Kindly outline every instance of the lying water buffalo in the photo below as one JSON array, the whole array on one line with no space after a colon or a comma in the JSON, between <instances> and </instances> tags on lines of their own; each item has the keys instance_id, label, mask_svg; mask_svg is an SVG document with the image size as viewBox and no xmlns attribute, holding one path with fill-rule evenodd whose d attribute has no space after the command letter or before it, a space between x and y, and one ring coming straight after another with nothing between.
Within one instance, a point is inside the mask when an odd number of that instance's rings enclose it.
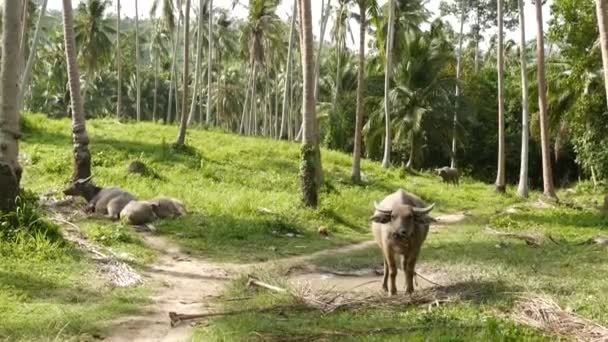
<instances>
[{"instance_id":1,"label":"lying water buffalo","mask_svg":"<svg viewBox=\"0 0 608 342\"><path fill-rule=\"evenodd\" d=\"M88 204L85 210L88 212L94 212L103 215L105 215L113 219L118 219L121 211L130 202L136 200L136 197L132 194L117 187L103 188L96 186L92 180L92 176L85 179L80 179L72 182L68 188L63 191L64 195L79 196L84 197Z\"/></svg>"},{"instance_id":2,"label":"lying water buffalo","mask_svg":"<svg viewBox=\"0 0 608 342\"><path fill-rule=\"evenodd\" d=\"M371 229L375 239L382 251L384 258L384 274L382 288L392 295L396 295L396 280L397 272L396 255L401 255L406 284L406 293L411 294L414 290L413 279L415 272L415 265L422 245L425 240L429 230L429 224L433 219L427 215L434 208L434 204L428 206L419 197L400 189L384 198L379 204L375 202L375 212L370 218L372 222ZM387 282L390 275L390 283Z\"/></svg>"},{"instance_id":3,"label":"lying water buffalo","mask_svg":"<svg viewBox=\"0 0 608 342\"><path fill-rule=\"evenodd\" d=\"M158 218L158 217L155 211L157 204L147 201L131 201L124 207L120 214L120 218L126 222L132 225L145 225L154 221Z\"/></svg>"},{"instance_id":4,"label":"lying water buffalo","mask_svg":"<svg viewBox=\"0 0 608 342\"><path fill-rule=\"evenodd\" d=\"M184 204L180 201L176 199L167 197L160 197L148 201L153 204L154 204L153 209L157 216L162 219L163 218L185 216L187 213Z\"/></svg>"},{"instance_id":5,"label":"lying water buffalo","mask_svg":"<svg viewBox=\"0 0 608 342\"><path fill-rule=\"evenodd\" d=\"M458 169L449 167L441 167L443 168L438 168L434 170L436 175L440 176L445 183L451 183L455 185L459 185L459 174Z\"/></svg>"}]
</instances>

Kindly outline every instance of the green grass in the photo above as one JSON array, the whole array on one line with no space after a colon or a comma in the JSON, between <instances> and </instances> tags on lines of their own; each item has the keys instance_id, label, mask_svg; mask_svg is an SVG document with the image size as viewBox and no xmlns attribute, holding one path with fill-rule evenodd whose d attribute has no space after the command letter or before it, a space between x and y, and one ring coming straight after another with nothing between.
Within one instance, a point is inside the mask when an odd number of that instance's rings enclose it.
<instances>
[{"instance_id":1,"label":"green grass","mask_svg":"<svg viewBox=\"0 0 608 342\"><path fill-rule=\"evenodd\" d=\"M342 340L440 340L444 341L495 340L544 340L545 336L508 320L507 315L519 292L532 292L546 295L587 318L608 325L608 288L601 275L608 272L608 256L605 249L578 243L598 234L608 234L608 219L592 210L582 211L560 207L548 210L521 209L511 214L496 214L510 205L525 205L509 186L506 195L497 194L491 186L465 177L457 188L441 184L438 178L428 174L417 176L404 175L400 170L384 170L377 163L363 162L364 184L353 184L350 180L351 156L327 150L322 151L326 183L320 196L319 208L312 210L301 206L298 177L299 145L259 138L246 138L214 131L189 130L186 149L174 150L171 146L176 134L176 127L151 124L119 124L111 120L90 120L88 124L96 183L103 186L118 185L145 199L161 195L176 197L185 203L190 214L186 217L158 222L159 234L166 236L196 255L219 262L248 263L304 254L370 239L368 219L375 201L398 188L405 188L438 205L433 215L465 210L472 215L466 221L430 234L421 254L420 265L447 273L452 280L481 291L482 298L443 306L430 312L407 306L388 307L381 309L363 308L326 315L315 312L290 312L240 315L214 319L209 327L197 329L195 340L244 340L265 337L329 338L327 331L347 333ZM75 335L97 331L106 319L127 313L143 298L141 292L87 288L90 265L81 255L64 246L57 260L42 261L34 266L12 254L12 246L0 266L0 270L16 270L0 279L0 287L14 290L0 292L0 303L5 303L6 311L17 310L22 287L28 288L27 280L14 285L15 273L34 274L33 280L46 279L56 291L43 291L43 285L30 289L34 303L47 305L40 313L31 309L10 321L0 315L0 338L26 339L34 336ZM23 186L37 192L64 188L71 174L70 120L49 120L41 115L27 115L22 149L25 154ZM104 220L91 220L80 223L89 238L118 252L128 253L135 265L148 263L155 257L136 236L120 225ZM317 265L337 269L357 269L381 265L382 260L376 247L346 255L326 256L312 262ZM487 223L498 230L549 233L561 244L548 243L539 248L531 248L516 240L498 249L498 239L483 232ZM253 298L244 302L224 303L225 309L257 308L291 303L292 299L247 291L241 279L228 290L228 296ZM580 186L575 192L561 192L560 197L586 205L599 201L600 195ZM127 165L134 160L143 160L159 178L127 174ZM370 335L370 328L407 327L407 331L385 331ZM328 240L317 235L317 228L326 226L331 234ZM38 316L45 323L30 327L26 323ZM90 311L92 319L82 322L74 318ZM91 292L91 296L63 290L81 288ZM66 293L77 298L77 304L65 302ZM271 272L269 279L274 282L282 279ZM540 196L534 192L531 201Z\"/></svg>"}]
</instances>

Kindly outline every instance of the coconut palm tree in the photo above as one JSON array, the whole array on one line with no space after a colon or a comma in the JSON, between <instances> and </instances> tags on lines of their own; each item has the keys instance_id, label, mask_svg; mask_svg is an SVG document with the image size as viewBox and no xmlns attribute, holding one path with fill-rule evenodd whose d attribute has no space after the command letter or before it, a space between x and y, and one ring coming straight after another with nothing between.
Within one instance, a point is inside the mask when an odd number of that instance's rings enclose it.
<instances>
[{"instance_id":1,"label":"coconut palm tree","mask_svg":"<svg viewBox=\"0 0 608 342\"><path fill-rule=\"evenodd\" d=\"M541 139L542 162L543 170L543 191L544 195L550 198L557 199L554 187L549 146L549 140L547 106L545 75L544 31L543 27L542 4L541 0L535 0L537 28L537 72L538 86L539 108Z\"/></svg>"},{"instance_id":2,"label":"coconut palm tree","mask_svg":"<svg viewBox=\"0 0 608 342\"><path fill-rule=\"evenodd\" d=\"M353 161L351 177L354 182L360 182L361 178L361 173L360 169L362 137L363 115L363 106L365 87L365 40L368 21L366 15L368 11L375 14L377 5L374 0L357 0L356 2L359 7L358 21L360 26L359 39L359 51L358 74L357 97L356 112L355 127L354 142Z\"/></svg>"},{"instance_id":3,"label":"coconut palm tree","mask_svg":"<svg viewBox=\"0 0 608 342\"><path fill-rule=\"evenodd\" d=\"M528 185L528 172L529 150L529 120L528 97L528 87L526 61L526 50L525 29L524 4L523 0L518 0L520 31L520 63L522 87L522 138L521 159L519 183L517 192L520 197L527 198L529 190Z\"/></svg>"},{"instance_id":4,"label":"coconut palm tree","mask_svg":"<svg viewBox=\"0 0 608 342\"><path fill-rule=\"evenodd\" d=\"M122 79L121 62L120 39L120 27L121 23L120 4L120 0L117 0L117 8L116 31L116 55L117 81L117 98L116 115L118 120L122 119L121 118L122 100Z\"/></svg>"},{"instance_id":5,"label":"coconut palm tree","mask_svg":"<svg viewBox=\"0 0 608 342\"><path fill-rule=\"evenodd\" d=\"M76 20L74 28L75 32L75 41L79 50L78 55L86 77L86 81L83 93L83 98L86 99L87 90L91 87L100 70L107 65L110 60L112 49L112 42L110 38L115 32L105 14L110 4L110 0L87 0L79 4L76 14Z\"/></svg>"},{"instance_id":6,"label":"coconut palm tree","mask_svg":"<svg viewBox=\"0 0 608 342\"><path fill-rule=\"evenodd\" d=\"M283 94L282 114L281 121L280 129L279 138L284 139L288 136L286 131L287 125L287 114L289 103L289 91L291 84L292 73L293 49L295 35L296 19L298 11L297 7L298 5L298 0L294 0L290 28L287 59L285 74L285 78Z\"/></svg>"},{"instance_id":7,"label":"coconut palm tree","mask_svg":"<svg viewBox=\"0 0 608 342\"><path fill-rule=\"evenodd\" d=\"M78 68L75 44L73 10L71 0L63 0L63 14L64 44L67 63L67 71L71 103L72 121L73 153L74 157L74 171L72 177L72 181L88 178L91 174L91 156L88 148L89 140L87 132L82 100L80 90L80 78Z\"/></svg>"},{"instance_id":8,"label":"coconut palm tree","mask_svg":"<svg viewBox=\"0 0 608 342\"><path fill-rule=\"evenodd\" d=\"M29 54L22 78L21 83L19 94L19 102L18 106L20 110L23 108L23 101L27 88L28 88L32 70L36 57L37 48L39 40L42 20L45 17L48 0L42 0L38 18Z\"/></svg>"},{"instance_id":9,"label":"coconut palm tree","mask_svg":"<svg viewBox=\"0 0 608 342\"><path fill-rule=\"evenodd\" d=\"M385 134L384 151L382 165L385 168L389 168L391 161L391 151L392 147L391 143L392 139L390 119L390 103L389 98L390 86L390 82L392 71L392 60L394 36L394 0L388 0L388 8L389 12L388 17L388 34L385 57L385 81L384 85L385 89L384 112L385 118Z\"/></svg>"},{"instance_id":10,"label":"coconut palm tree","mask_svg":"<svg viewBox=\"0 0 608 342\"><path fill-rule=\"evenodd\" d=\"M505 146L505 128L504 105L504 77L503 73L504 67L504 46L503 42L504 38L503 31L503 0L498 0L497 3L498 43L497 50L497 63L498 85L498 157L497 176L495 184L496 191L503 193L506 191L505 184L506 163Z\"/></svg>"},{"instance_id":11,"label":"coconut palm tree","mask_svg":"<svg viewBox=\"0 0 608 342\"><path fill-rule=\"evenodd\" d=\"M190 0L186 0L186 3L184 19L184 62L183 85L183 95L181 116L181 120L177 138L176 143L177 146L183 146L185 143L185 138L187 126L187 121L188 117L186 111L187 111L188 95L188 88L189 66L189 47L190 43L189 39L190 33L189 23L190 17Z\"/></svg>"},{"instance_id":12,"label":"coconut palm tree","mask_svg":"<svg viewBox=\"0 0 608 342\"><path fill-rule=\"evenodd\" d=\"M598 28L600 36L600 42L603 65L604 72L605 90L608 98L608 0L595 0L596 4L596 13L598 24Z\"/></svg>"},{"instance_id":13,"label":"coconut palm tree","mask_svg":"<svg viewBox=\"0 0 608 342\"><path fill-rule=\"evenodd\" d=\"M162 60L168 56L168 51L165 43L168 39L167 35L166 35L164 30L158 21L155 21L153 35L150 44L150 55L152 59L154 66L154 85L153 102L152 121L157 121L158 90L159 82L159 71L160 65Z\"/></svg>"},{"instance_id":14,"label":"coconut palm tree","mask_svg":"<svg viewBox=\"0 0 608 342\"><path fill-rule=\"evenodd\" d=\"M17 82L20 58L19 53L19 47L21 35L19 23L20 19L19 14L23 5L21 0L4 1L2 8L2 46L0 68L1 89L0 99L0 142L2 149L0 156L0 199L0 212L14 209L16 197L19 193L19 186L21 175L21 168L18 161L19 148L18 141L20 135L18 99L19 93L19 87Z\"/></svg>"},{"instance_id":15,"label":"coconut palm tree","mask_svg":"<svg viewBox=\"0 0 608 342\"><path fill-rule=\"evenodd\" d=\"M304 205L311 207L316 207L318 200L317 188L315 171L317 167L316 165L319 148L317 141L315 106L314 89L314 58L312 26L312 17L310 0L300 0L301 19L300 23L302 35L301 44L303 80L304 82L303 88L304 92L303 97L303 122L304 122L301 152L301 185Z\"/></svg>"},{"instance_id":16,"label":"coconut palm tree","mask_svg":"<svg viewBox=\"0 0 608 342\"><path fill-rule=\"evenodd\" d=\"M213 76L212 72L213 66L212 61L213 63L213 0L208 0L208 57L207 68L208 66L207 74L208 78L207 91L207 100L206 117L205 121L208 126L211 122L211 112L212 84Z\"/></svg>"},{"instance_id":17,"label":"coconut palm tree","mask_svg":"<svg viewBox=\"0 0 608 342\"><path fill-rule=\"evenodd\" d=\"M139 23L138 4L139 0L135 0L135 56L136 62L135 60L136 66L136 118L138 122L141 121L141 89L140 66L140 50L139 43L140 39L139 32Z\"/></svg>"},{"instance_id":18,"label":"coconut palm tree","mask_svg":"<svg viewBox=\"0 0 608 342\"><path fill-rule=\"evenodd\" d=\"M194 77L194 84L192 100L188 117L188 125L190 125L194 117L199 89L201 85L200 74L202 73L200 72L202 61L202 55L203 35L204 19L205 15L204 10L205 7L204 0L199 0L199 7L197 33L197 46ZM209 39L209 36L206 38Z\"/></svg>"}]
</instances>

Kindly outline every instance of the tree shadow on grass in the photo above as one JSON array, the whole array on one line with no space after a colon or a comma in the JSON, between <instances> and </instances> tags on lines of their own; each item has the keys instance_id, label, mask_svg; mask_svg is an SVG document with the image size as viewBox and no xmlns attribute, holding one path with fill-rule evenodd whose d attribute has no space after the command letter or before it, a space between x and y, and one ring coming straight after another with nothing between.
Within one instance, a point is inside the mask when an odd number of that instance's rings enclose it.
<instances>
[{"instance_id":1,"label":"tree shadow on grass","mask_svg":"<svg viewBox=\"0 0 608 342\"><path fill-rule=\"evenodd\" d=\"M552 210L549 212L519 212L508 215L509 217L516 221L523 222L528 222L532 224L541 225L569 226L585 228L595 228L601 230L608 230L608 216L596 211L567 210L567 211L558 210L556 211Z\"/></svg>"},{"instance_id":2,"label":"tree shadow on grass","mask_svg":"<svg viewBox=\"0 0 608 342\"><path fill-rule=\"evenodd\" d=\"M0 271L0 287L13 288L23 294L28 298L35 299L52 300L53 302L66 303L72 303L89 302L94 303L104 300L100 294L93 291L82 288L82 286L66 286L62 285L33 274L26 274L22 272L10 272Z\"/></svg>"}]
</instances>

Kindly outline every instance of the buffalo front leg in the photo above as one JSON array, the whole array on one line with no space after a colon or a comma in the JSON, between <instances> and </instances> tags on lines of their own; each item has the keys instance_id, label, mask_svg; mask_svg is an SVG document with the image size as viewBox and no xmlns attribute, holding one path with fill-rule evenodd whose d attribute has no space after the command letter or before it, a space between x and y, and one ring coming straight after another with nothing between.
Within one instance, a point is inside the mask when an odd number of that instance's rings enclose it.
<instances>
[{"instance_id":1,"label":"buffalo front leg","mask_svg":"<svg viewBox=\"0 0 608 342\"><path fill-rule=\"evenodd\" d=\"M405 257L404 258L404 266L406 285L406 293L408 294L412 294L414 290L413 277L414 279L415 271L415 265L417 260L417 256L415 255L411 255L411 256L407 258L407 261Z\"/></svg>"},{"instance_id":2,"label":"buffalo front leg","mask_svg":"<svg viewBox=\"0 0 608 342\"><path fill-rule=\"evenodd\" d=\"M388 281L389 269L388 262L386 256L384 258L384 269L383 278L382 289L386 292L388 292Z\"/></svg>"},{"instance_id":3,"label":"buffalo front leg","mask_svg":"<svg viewBox=\"0 0 608 342\"><path fill-rule=\"evenodd\" d=\"M385 251L385 258L387 266L385 266L385 269L388 268L390 278L389 289L389 293L391 296L396 294L397 293L396 282L397 270L397 266L395 261L394 254L390 251ZM385 276L386 278L386 274L385 272Z\"/></svg>"}]
</instances>

